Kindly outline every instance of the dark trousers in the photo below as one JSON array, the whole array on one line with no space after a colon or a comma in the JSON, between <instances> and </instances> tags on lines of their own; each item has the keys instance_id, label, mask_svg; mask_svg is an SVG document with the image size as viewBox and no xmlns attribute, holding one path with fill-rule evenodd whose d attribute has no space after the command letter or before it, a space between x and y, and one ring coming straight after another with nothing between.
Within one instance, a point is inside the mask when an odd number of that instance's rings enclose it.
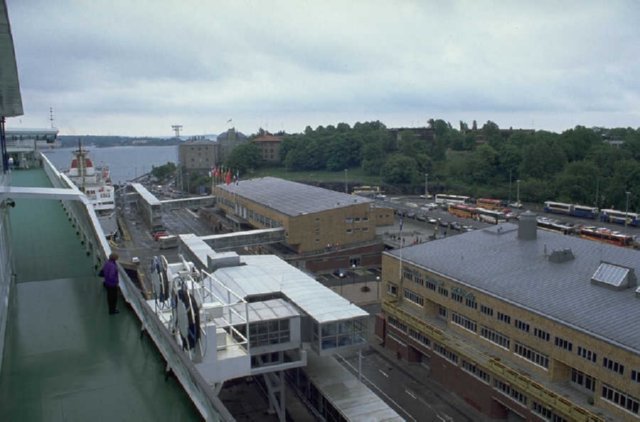
<instances>
[{"instance_id":1,"label":"dark trousers","mask_svg":"<svg viewBox=\"0 0 640 422\"><path fill-rule=\"evenodd\" d=\"M109 311L110 315L111 314L116 312L117 301L118 295L118 287L116 286L111 286L105 285L105 287L107 291L107 299Z\"/></svg>"}]
</instances>

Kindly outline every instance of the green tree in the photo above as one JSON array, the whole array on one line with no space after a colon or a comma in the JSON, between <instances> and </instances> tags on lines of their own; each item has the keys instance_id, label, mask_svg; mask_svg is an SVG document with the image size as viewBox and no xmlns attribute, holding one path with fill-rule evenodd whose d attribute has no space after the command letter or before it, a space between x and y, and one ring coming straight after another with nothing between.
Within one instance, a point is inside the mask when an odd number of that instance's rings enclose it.
<instances>
[{"instance_id":1,"label":"green tree","mask_svg":"<svg viewBox=\"0 0 640 422\"><path fill-rule=\"evenodd\" d=\"M393 184L410 184L418 179L417 165L414 159L400 154L391 155L382 168L382 175L384 183Z\"/></svg>"},{"instance_id":2,"label":"green tree","mask_svg":"<svg viewBox=\"0 0 640 422\"><path fill-rule=\"evenodd\" d=\"M246 173L249 170L257 169L262 163L262 158L258 146L253 143L245 143L234 148L225 162L226 167L238 171L242 174Z\"/></svg>"},{"instance_id":3,"label":"green tree","mask_svg":"<svg viewBox=\"0 0 640 422\"><path fill-rule=\"evenodd\" d=\"M175 177L177 168L175 164L176 163L168 162L166 164L159 166L152 166L151 172L152 176L159 180L163 182L173 177Z\"/></svg>"}]
</instances>

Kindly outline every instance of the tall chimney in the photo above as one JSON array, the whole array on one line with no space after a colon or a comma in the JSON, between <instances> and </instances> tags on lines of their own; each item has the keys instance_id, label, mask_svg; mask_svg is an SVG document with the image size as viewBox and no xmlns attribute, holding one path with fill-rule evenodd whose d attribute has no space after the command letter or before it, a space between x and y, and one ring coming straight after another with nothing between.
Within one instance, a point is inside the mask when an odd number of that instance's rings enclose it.
<instances>
[{"instance_id":1,"label":"tall chimney","mask_svg":"<svg viewBox=\"0 0 640 422\"><path fill-rule=\"evenodd\" d=\"M537 236L537 223L536 214L532 213L532 212L528 210L521 214L520 215L519 220L518 235L518 239L523 240L536 240Z\"/></svg>"}]
</instances>

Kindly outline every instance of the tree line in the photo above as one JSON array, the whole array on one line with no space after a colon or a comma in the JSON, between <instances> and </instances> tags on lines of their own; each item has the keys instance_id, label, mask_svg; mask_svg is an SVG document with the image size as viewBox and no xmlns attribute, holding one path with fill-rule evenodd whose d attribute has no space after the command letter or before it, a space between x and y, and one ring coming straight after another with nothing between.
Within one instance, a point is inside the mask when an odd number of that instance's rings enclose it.
<instances>
[{"instance_id":1,"label":"tree line","mask_svg":"<svg viewBox=\"0 0 640 422\"><path fill-rule=\"evenodd\" d=\"M501 129L491 120L479 127L474 121L471 128L463 121L455 128L447 121L430 118L428 127L420 129L389 129L380 121L357 123L352 127L346 123L305 129L304 133L286 135L281 145L280 156L282 165L289 171L320 171L337 172L360 167L369 175L378 176L384 189L390 192L423 193L427 181L429 193L450 193L515 200L517 188L522 201L542 202L547 200L592 205L602 208L612 207L624 210L629 200L629 210L639 210L640 204L640 130L629 128L589 128L578 126L560 133L533 130ZM235 148L226 164L244 171L262 165L257 147L251 143Z\"/></svg>"}]
</instances>

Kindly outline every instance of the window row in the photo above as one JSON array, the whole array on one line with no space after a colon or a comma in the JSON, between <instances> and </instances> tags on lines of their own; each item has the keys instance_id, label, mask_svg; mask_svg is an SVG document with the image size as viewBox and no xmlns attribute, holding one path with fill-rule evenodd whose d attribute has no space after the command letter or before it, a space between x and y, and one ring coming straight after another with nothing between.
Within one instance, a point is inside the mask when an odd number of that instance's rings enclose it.
<instances>
[{"instance_id":1,"label":"window row","mask_svg":"<svg viewBox=\"0 0 640 422\"><path fill-rule=\"evenodd\" d=\"M508 349L510 348L510 339L506 336L485 326L481 326L480 335L484 338L501 347Z\"/></svg>"},{"instance_id":2,"label":"window row","mask_svg":"<svg viewBox=\"0 0 640 422\"><path fill-rule=\"evenodd\" d=\"M454 312L452 312L451 318L452 322L474 333L477 331L477 326L476 322L466 317L461 315Z\"/></svg>"},{"instance_id":3,"label":"window row","mask_svg":"<svg viewBox=\"0 0 640 422\"><path fill-rule=\"evenodd\" d=\"M457 365L458 361L458 356L454 353L442 345L438 343L434 343L433 346L433 350L438 354L443 357L447 360Z\"/></svg>"},{"instance_id":4,"label":"window row","mask_svg":"<svg viewBox=\"0 0 640 422\"><path fill-rule=\"evenodd\" d=\"M533 349L520 343L516 342L514 349L514 353L537 365L542 367L548 370L549 364L549 360L548 356Z\"/></svg>"},{"instance_id":5,"label":"window row","mask_svg":"<svg viewBox=\"0 0 640 422\"><path fill-rule=\"evenodd\" d=\"M640 408L640 400L637 398L626 394L614 388L607 385L608 384L603 384L602 389L602 398L630 412L635 414L639 414Z\"/></svg>"},{"instance_id":6,"label":"window row","mask_svg":"<svg viewBox=\"0 0 640 422\"><path fill-rule=\"evenodd\" d=\"M527 404L527 396L521 392L512 387L508 384L498 379L497 378L494 382L495 388L504 394L522 404L525 405Z\"/></svg>"},{"instance_id":7,"label":"window row","mask_svg":"<svg viewBox=\"0 0 640 422\"><path fill-rule=\"evenodd\" d=\"M475 377L488 384L490 383L490 375L485 371L478 367L476 364L463 359L462 362L462 369L469 373Z\"/></svg>"},{"instance_id":8,"label":"window row","mask_svg":"<svg viewBox=\"0 0 640 422\"><path fill-rule=\"evenodd\" d=\"M613 360L606 357L604 357L603 360L603 367L604 367L614 372L616 372L622 375L624 374L624 369L625 369L624 365L618 362Z\"/></svg>"},{"instance_id":9,"label":"window row","mask_svg":"<svg viewBox=\"0 0 640 422\"><path fill-rule=\"evenodd\" d=\"M409 289L404 288L404 298L420 306L424 306L424 298L420 295L416 293Z\"/></svg>"}]
</instances>

